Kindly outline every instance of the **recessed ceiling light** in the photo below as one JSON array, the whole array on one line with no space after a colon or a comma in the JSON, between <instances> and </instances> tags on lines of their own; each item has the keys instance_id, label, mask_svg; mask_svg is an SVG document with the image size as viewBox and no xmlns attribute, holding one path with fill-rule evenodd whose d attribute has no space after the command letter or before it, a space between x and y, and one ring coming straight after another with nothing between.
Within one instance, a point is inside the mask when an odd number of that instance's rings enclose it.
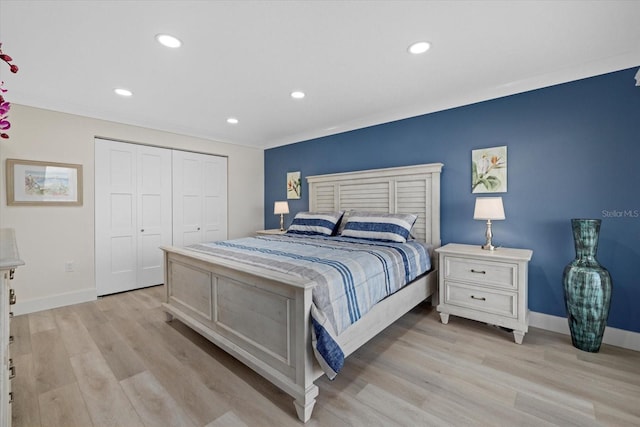
<instances>
[{"instance_id":1,"label":"recessed ceiling light","mask_svg":"<svg viewBox=\"0 0 640 427\"><path fill-rule=\"evenodd\" d=\"M408 49L409 52L413 54L420 54L424 53L429 50L431 46L429 42L423 41L419 42L417 42L410 45Z\"/></svg>"},{"instance_id":2,"label":"recessed ceiling light","mask_svg":"<svg viewBox=\"0 0 640 427\"><path fill-rule=\"evenodd\" d=\"M180 40L173 36L166 34L160 34L156 35L156 40L161 44L167 47L173 48L177 48L181 46L183 44Z\"/></svg>"},{"instance_id":3,"label":"recessed ceiling light","mask_svg":"<svg viewBox=\"0 0 640 427\"><path fill-rule=\"evenodd\" d=\"M122 88L117 88L113 91L117 94L124 97L131 97L133 94L130 90Z\"/></svg>"},{"instance_id":4,"label":"recessed ceiling light","mask_svg":"<svg viewBox=\"0 0 640 427\"><path fill-rule=\"evenodd\" d=\"M291 93L290 96L295 99L301 99L305 97L305 93L301 91L295 91Z\"/></svg>"},{"instance_id":5,"label":"recessed ceiling light","mask_svg":"<svg viewBox=\"0 0 640 427\"><path fill-rule=\"evenodd\" d=\"M237 124L239 122L237 118L236 118L231 117L227 119L227 123L232 124Z\"/></svg>"}]
</instances>

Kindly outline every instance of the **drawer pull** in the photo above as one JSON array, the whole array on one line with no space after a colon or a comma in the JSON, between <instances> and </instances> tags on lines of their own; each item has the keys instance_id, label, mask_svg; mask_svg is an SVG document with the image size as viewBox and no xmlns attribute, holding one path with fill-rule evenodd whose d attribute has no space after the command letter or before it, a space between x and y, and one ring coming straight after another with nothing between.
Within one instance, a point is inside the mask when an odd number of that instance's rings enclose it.
<instances>
[{"instance_id":1,"label":"drawer pull","mask_svg":"<svg viewBox=\"0 0 640 427\"><path fill-rule=\"evenodd\" d=\"M15 271L15 269L10 269L9 276L9 280L13 280Z\"/></svg>"},{"instance_id":2,"label":"drawer pull","mask_svg":"<svg viewBox=\"0 0 640 427\"><path fill-rule=\"evenodd\" d=\"M481 274L486 274L486 271L482 270L478 270L472 269L470 270L472 273Z\"/></svg>"},{"instance_id":3,"label":"drawer pull","mask_svg":"<svg viewBox=\"0 0 640 427\"><path fill-rule=\"evenodd\" d=\"M10 380L14 378L15 378L16 374L16 369L14 365L11 365L9 368L9 378Z\"/></svg>"},{"instance_id":4,"label":"drawer pull","mask_svg":"<svg viewBox=\"0 0 640 427\"><path fill-rule=\"evenodd\" d=\"M10 289L9 292L9 303L10 305L14 305L16 302L16 295L14 290L12 289Z\"/></svg>"},{"instance_id":5,"label":"drawer pull","mask_svg":"<svg viewBox=\"0 0 640 427\"><path fill-rule=\"evenodd\" d=\"M14 401L14 397L13 392L9 392L9 402L7 403L12 404Z\"/></svg>"},{"instance_id":6,"label":"drawer pull","mask_svg":"<svg viewBox=\"0 0 640 427\"><path fill-rule=\"evenodd\" d=\"M8 340L9 344L12 344L14 341L14 336L12 335L10 335Z\"/></svg>"},{"instance_id":7,"label":"drawer pull","mask_svg":"<svg viewBox=\"0 0 640 427\"><path fill-rule=\"evenodd\" d=\"M475 300L487 301L485 297L477 297L473 295L472 295L469 297Z\"/></svg>"}]
</instances>

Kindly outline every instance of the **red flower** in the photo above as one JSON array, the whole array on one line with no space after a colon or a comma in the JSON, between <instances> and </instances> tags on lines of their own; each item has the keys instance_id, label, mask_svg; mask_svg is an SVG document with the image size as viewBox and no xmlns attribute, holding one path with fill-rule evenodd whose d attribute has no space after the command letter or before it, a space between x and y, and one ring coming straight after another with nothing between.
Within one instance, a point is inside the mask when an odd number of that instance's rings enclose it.
<instances>
[{"instance_id":1,"label":"red flower","mask_svg":"<svg viewBox=\"0 0 640 427\"><path fill-rule=\"evenodd\" d=\"M10 103L8 102L4 102L0 103L0 117L0 123L3 120L5 115L9 112L10 108Z\"/></svg>"},{"instance_id":2,"label":"red flower","mask_svg":"<svg viewBox=\"0 0 640 427\"><path fill-rule=\"evenodd\" d=\"M8 55L3 53L1 47L2 47L2 43L0 43L0 59L7 63L10 67L10 71L13 73L17 73L19 69L17 65L12 64L10 63L14 60L13 59L12 57Z\"/></svg>"},{"instance_id":3,"label":"red flower","mask_svg":"<svg viewBox=\"0 0 640 427\"><path fill-rule=\"evenodd\" d=\"M10 122L6 119L8 119L7 114L10 108L10 103L6 101L2 95L0 95L0 130L6 130L10 128ZM2 43L0 43L0 59L8 64L12 73L16 73L20 70L17 65L10 63L14 60L10 56L3 53L1 49ZM9 135L4 132L0 133L0 138L7 139L9 138ZM8 91L1 87L5 83L0 81L0 93L4 93Z\"/></svg>"}]
</instances>

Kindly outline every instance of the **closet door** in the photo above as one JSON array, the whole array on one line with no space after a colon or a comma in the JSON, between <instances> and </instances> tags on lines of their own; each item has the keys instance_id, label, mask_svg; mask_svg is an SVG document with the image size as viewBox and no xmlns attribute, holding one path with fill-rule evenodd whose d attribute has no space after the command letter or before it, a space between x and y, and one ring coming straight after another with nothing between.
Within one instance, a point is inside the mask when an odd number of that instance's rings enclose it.
<instances>
[{"instance_id":1,"label":"closet door","mask_svg":"<svg viewBox=\"0 0 640 427\"><path fill-rule=\"evenodd\" d=\"M226 240L228 235L227 224L227 211L228 207L227 192L227 157L208 155L203 155L203 202L202 210L203 222L203 228L202 241L211 241Z\"/></svg>"},{"instance_id":2,"label":"closet door","mask_svg":"<svg viewBox=\"0 0 640 427\"><path fill-rule=\"evenodd\" d=\"M171 157L171 150L138 145L137 168L137 228L139 232L137 242L137 287L142 287L160 284L164 282L163 256L160 246L172 244L172 213L171 202L172 198L171 189L172 184Z\"/></svg>"},{"instance_id":3,"label":"closet door","mask_svg":"<svg viewBox=\"0 0 640 427\"><path fill-rule=\"evenodd\" d=\"M96 284L98 296L134 288L137 282L137 234L136 171L136 151L133 145L95 139L95 194Z\"/></svg>"},{"instance_id":4,"label":"closet door","mask_svg":"<svg viewBox=\"0 0 640 427\"><path fill-rule=\"evenodd\" d=\"M182 246L208 241L223 240L227 238L227 159L224 157L174 150L172 154L173 158L173 245Z\"/></svg>"},{"instance_id":5,"label":"closet door","mask_svg":"<svg viewBox=\"0 0 640 427\"><path fill-rule=\"evenodd\" d=\"M97 139L95 143L95 174L96 284L98 296L164 283L162 251L158 247L171 242L171 150Z\"/></svg>"}]
</instances>

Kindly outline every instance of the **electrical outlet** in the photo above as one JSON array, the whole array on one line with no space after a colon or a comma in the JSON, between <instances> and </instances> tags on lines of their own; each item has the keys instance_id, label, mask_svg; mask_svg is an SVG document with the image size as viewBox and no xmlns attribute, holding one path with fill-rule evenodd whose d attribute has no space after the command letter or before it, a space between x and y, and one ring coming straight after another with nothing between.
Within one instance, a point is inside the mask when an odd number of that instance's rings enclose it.
<instances>
[{"instance_id":1,"label":"electrical outlet","mask_svg":"<svg viewBox=\"0 0 640 427\"><path fill-rule=\"evenodd\" d=\"M73 261L69 261L65 263L65 272L73 272L74 270L74 263Z\"/></svg>"}]
</instances>

